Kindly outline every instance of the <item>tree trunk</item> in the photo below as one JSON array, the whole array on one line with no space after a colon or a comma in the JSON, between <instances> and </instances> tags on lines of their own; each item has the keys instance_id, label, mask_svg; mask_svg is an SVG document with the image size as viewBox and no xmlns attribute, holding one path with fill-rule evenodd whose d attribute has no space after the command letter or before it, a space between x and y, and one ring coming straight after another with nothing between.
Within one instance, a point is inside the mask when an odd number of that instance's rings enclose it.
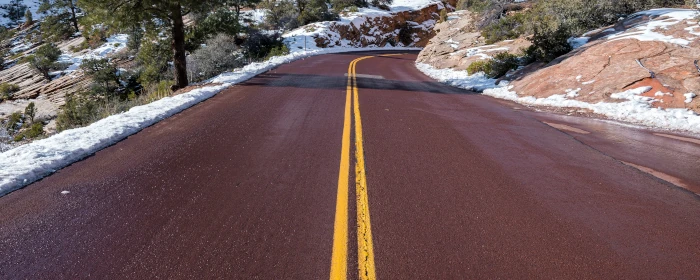
<instances>
[{"instance_id":1,"label":"tree trunk","mask_svg":"<svg viewBox=\"0 0 700 280\"><path fill-rule=\"evenodd\" d=\"M186 61L185 38L184 26L180 4L174 4L171 9L171 14L173 23L172 28L172 48L174 55L173 60L175 71L175 86L177 89L186 87L188 85Z\"/></svg>"},{"instance_id":2,"label":"tree trunk","mask_svg":"<svg viewBox=\"0 0 700 280\"><path fill-rule=\"evenodd\" d=\"M73 24L77 34L77 32L80 32L76 15L75 9L75 5L73 4L73 0L70 0L70 6L72 15L71 20Z\"/></svg>"}]
</instances>

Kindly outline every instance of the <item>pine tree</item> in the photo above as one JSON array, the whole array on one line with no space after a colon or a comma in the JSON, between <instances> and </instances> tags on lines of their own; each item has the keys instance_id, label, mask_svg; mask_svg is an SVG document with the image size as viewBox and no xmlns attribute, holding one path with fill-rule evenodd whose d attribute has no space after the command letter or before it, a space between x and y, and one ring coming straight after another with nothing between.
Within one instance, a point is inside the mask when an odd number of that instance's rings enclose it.
<instances>
[{"instance_id":1,"label":"pine tree","mask_svg":"<svg viewBox=\"0 0 700 280\"><path fill-rule=\"evenodd\" d=\"M76 33L80 31L78 25L78 18L77 14L81 11L80 10L77 5L77 0L41 0L41 3L39 7L37 12L45 14L47 18L51 18L50 21L55 22L59 24L67 24L71 25Z\"/></svg>"},{"instance_id":2,"label":"pine tree","mask_svg":"<svg viewBox=\"0 0 700 280\"><path fill-rule=\"evenodd\" d=\"M28 9L27 9L24 16L25 18L25 23L27 26L32 24L33 22L33 16L30 10Z\"/></svg>"},{"instance_id":3,"label":"pine tree","mask_svg":"<svg viewBox=\"0 0 700 280\"><path fill-rule=\"evenodd\" d=\"M25 10L27 10L27 6L23 2L22 0L11 0L8 4L0 5L0 7L4 12L2 16L9 19L15 25L19 20L21 20L25 13Z\"/></svg>"},{"instance_id":4,"label":"pine tree","mask_svg":"<svg viewBox=\"0 0 700 280\"><path fill-rule=\"evenodd\" d=\"M128 0L81 0L80 4L89 14L102 20L105 24L119 28L124 28L138 24L142 24L151 29L164 28L170 35L172 41L173 59L176 88L182 88L188 85L185 44L185 28L183 17L190 13L203 13L209 11L214 7L219 7L224 4L224 0L142 0L138 1ZM155 20L159 21L161 25L152 24Z\"/></svg>"}]
</instances>

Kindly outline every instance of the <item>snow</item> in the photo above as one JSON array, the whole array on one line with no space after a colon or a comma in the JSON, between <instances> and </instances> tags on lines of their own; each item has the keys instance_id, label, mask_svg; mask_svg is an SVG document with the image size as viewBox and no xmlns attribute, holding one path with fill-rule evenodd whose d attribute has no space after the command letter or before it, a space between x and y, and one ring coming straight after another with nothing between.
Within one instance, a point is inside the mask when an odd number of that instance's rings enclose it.
<instances>
[{"instance_id":1,"label":"snow","mask_svg":"<svg viewBox=\"0 0 700 280\"><path fill-rule=\"evenodd\" d=\"M687 93L685 94L684 95L685 99L684 102L687 103L691 103L693 98L697 96L695 93Z\"/></svg>"},{"instance_id":2,"label":"snow","mask_svg":"<svg viewBox=\"0 0 700 280\"><path fill-rule=\"evenodd\" d=\"M241 11L241 18L243 22L244 20L244 25L248 25L246 21L249 21L255 24L258 24L263 23L268 9L255 9L251 10Z\"/></svg>"},{"instance_id":3,"label":"snow","mask_svg":"<svg viewBox=\"0 0 700 280\"><path fill-rule=\"evenodd\" d=\"M392 12L404 11L411 10L418 10L435 3L442 3L438 0L394 0L390 6Z\"/></svg>"},{"instance_id":4,"label":"snow","mask_svg":"<svg viewBox=\"0 0 700 280\"><path fill-rule=\"evenodd\" d=\"M416 67L425 74L441 82L458 87L478 91L483 89L483 94L497 98L508 100L527 105L578 108L587 109L617 121L628 122L663 129L685 131L700 133L700 115L688 109L665 109L655 108L651 105L654 100L653 98L641 96L641 94L649 91L652 87L641 87L618 93L614 93L610 96L621 101L617 103L604 102L590 103L568 98L566 95L574 92L578 93L578 90L569 90L567 94L555 95L544 98L538 98L531 96L521 96L511 89L514 87L503 83L497 87L496 80L487 78L480 73L471 76L465 71L458 71L451 69L436 69L426 64L416 63Z\"/></svg>"},{"instance_id":5,"label":"snow","mask_svg":"<svg viewBox=\"0 0 700 280\"><path fill-rule=\"evenodd\" d=\"M566 92L565 97L570 98L574 98L580 95L578 94L581 90L581 88L576 88L578 89L568 89L564 92Z\"/></svg>"},{"instance_id":6,"label":"snow","mask_svg":"<svg viewBox=\"0 0 700 280\"><path fill-rule=\"evenodd\" d=\"M78 55L76 54L62 54L57 61L60 63L69 65L65 70L56 72L55 74L71 73L78 70L83 61L89 59L105 59L108 55L116 53L126 48L128 40L128 35L124 34L116 34L108 38L106 43L93 50L89 50L87 53Z\"/></svg>"},{"instance_id":7,"label":"snow","mask_svg":"<svg viewBox=\"0 0 700 280\"><path fill-rule=\"evenodd\" d=\"M25 0L23 1L22 1L28 8L32 13L33 20L35 21L39 20L43 18L43 14L36 13L40 5L39 1L33 0ZM0 16L0 25L8 26L10 23L9 19ZM8 4L12 1L10 0L0 0L0 5L4 5ZM20 22L25 22L23 16Z\"/></svg>"},{"instance_id":8,"label":"snow","mask_svg":"<svg viewBox=\"0 0 700 280\"><path fill-rule=\"evenodd\" d=\"M670 35L665 35L654 31L661 29L667 29L671 26L686 20L694 19L698 14L697 10L683 9L655 9L641 12L631 15L630 18L642 16L650 16L652 19L631 29L626 32L622 32L609 35L605 38L612 40L631 39L636 39L640 41L659 41L686 46L691 42L688 39L676 38ZM636 31L629 32L634 29Z\"/></svg>"},{"instance_id":9,"label":"snow","mask_svg":"<svg viewBox=\"0 0 700 280\"><path fill-rule=\"evenodd\" d=\"M476 91L482 91L487 89L496 88L495 79L488 78L485 74L480 72L470 76L466 75L466 71L459 71L451 69L437 69L428 64L420 63L416 63L416 67L425 74L439 81L447 84L453 86Z\"/></svg>"},{"instance_id":10,"label":"snow","mask_svg":"<svg viewBox=\"0 0 700 280\"><path fill-rule=\"evenodd\" d=\"M574 37L570 38L567 41L572 48L575 49L579 48L586 44L590 39L590 37L583 37L573 38Z\"/></svg>"},{"instance_id":11,"label":"snow","mask_svg":"<svg viewBox=\"0 0 700 280\"><path fill-rule=\"evenodd\" d=\"M164 98L148 104L131 108L129 111L107 117L88 126L64 131L55 135L0 153L0 196L4 195L51 174L72 163L80 160L129 136L143 129L209 98L228 87L246 80L280 65L315 55L348 52L374 50L419 50L416 48L332 48L293 52L284 56L274 57L267 61L248 65L234 72L222 74L210 80L209 83L219 83L220 85L203 87L178 95Z\"/></svg>"},{"instance_id":12,"label":"snow","mask_svg":"<svg viewBox=\"0 0 700 280\"><path fill-rule=\"evenodd\" d=\"M593 83L597 80L589 80L591 81L582 82L582 85L588 85Z\"/></svg>"}]
</instances>

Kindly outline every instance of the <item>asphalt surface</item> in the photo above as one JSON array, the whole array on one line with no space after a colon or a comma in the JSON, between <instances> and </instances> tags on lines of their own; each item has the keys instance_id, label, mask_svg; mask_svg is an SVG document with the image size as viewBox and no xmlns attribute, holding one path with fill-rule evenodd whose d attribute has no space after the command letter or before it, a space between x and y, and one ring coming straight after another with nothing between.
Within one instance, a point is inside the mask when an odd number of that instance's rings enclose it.
<instances>
[{"instance_id":1,"label":"asphalt surface","mask_svg":"<svg viewBox=\"0 0 700 280\"><path fill-rule=\"evenodd\" d=\"M356 67L363 136L366 180L376 273L378 279L439 279L492 278L700 279L700 196L699 144L638 129L532 112L516 105L442 85L423 75L413 65L416 54L359 60ZM301 279L327 279L330 274L339 177L349 63L359 57L379 53L323 55L287 64L234 87L33 184L0 198L0 279ZM350 280L358 277L356 184L350 183L347 275ZM355 182L354 167L348 180Z\"/></svg>"}]
</instances>

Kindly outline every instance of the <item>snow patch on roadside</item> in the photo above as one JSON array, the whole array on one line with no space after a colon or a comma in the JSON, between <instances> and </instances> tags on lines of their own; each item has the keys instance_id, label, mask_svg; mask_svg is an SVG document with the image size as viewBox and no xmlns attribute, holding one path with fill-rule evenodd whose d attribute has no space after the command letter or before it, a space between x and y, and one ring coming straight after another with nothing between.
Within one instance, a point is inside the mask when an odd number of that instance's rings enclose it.
<instances>
[{"instance_id":1,"label":"snow patch on roadside","mask_svg":"<svg viewBox=\"0 0 700 280\"><path fill-rule=\"evenodd\" d=\"M416 63L416 67L422 72L432 78L449 85L469 90L482 91L489 89L496 88L496 80L489 78L482 72L469 76L466 71L458 71L451 69L437 69L428 64L420 63Z\"/></svg>"},{"instance_id":2,"label":"snow patch on roadside","mask_svg":"<svg viewBox=\"0 0 700 280\"><path fill-rule=\"evenodd\" d=\"M233 72L222 74L208 81L210 83L220 83L221 85L203 87L178 95L161 99L152 103L132 108L128 111L102 119L88 126L64 131L51 137L20 146L0 154L0 197L53 173L62 168L82 159L164 119L180 112L215 95L222 90L235 84L242 82L282 64L312 56L324 54L362 51L383 50L420 50L416 48L395 48L343 48L321 49L304 52L295 52L284 56L274 57L267 61L258 63L253 63Z\"/></svg>"},{"instance_id":3,"label":"snow patch on roadside","mask_svg":"<svg viewBox=\"0 0 700 280\"><path fill-rule=\"evenodd\" d=\"M483 94L501 99L510 100L521 104L537 106L564 107L587 109L595 113L600 114L617 121L628 122L663 129L686 131L700 134L700 115L688 109L668 109L656 108L652 106L653 98L641 96L641 94L650 91L652 87L641 87L610 95L615 99L623 100L622 102L616 103L601 102L597 103L589 103L577 100L571 98L578 94L578 90L570 90L565 94L553 95L546 98L538 98L531 96L521 96L512 90L513 86L503 85L497 86L494 79L489 79L480 73L471 76L465 71L456 71L452 69L437 69L421 63L416 63L416 67L425 74L441 82L454 86L466 89L479 91L483 90Z\"/></svg>"}]
</instances>

